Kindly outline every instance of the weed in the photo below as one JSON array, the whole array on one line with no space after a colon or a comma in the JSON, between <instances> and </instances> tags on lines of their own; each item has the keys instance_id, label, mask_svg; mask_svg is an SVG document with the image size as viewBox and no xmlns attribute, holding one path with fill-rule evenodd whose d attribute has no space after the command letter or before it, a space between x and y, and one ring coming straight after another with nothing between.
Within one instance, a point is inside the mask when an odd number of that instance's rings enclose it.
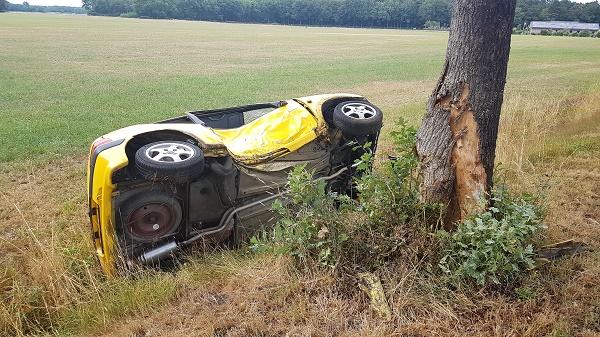
<instances>
[{"instance_id":1,"label":"weed","mask_svg":"<svg viewBox=\"0 0 600 337\"><path fill-rule=\"evenodd\" d=\"M326 192L326 182L322 180L313 180L313 174L307 171L304 166L295 166L289 175L287 200L285 206L279 199L274 203L273 208L281 217L272 230L264 233L262 240L256 237L251 239L251 249L258 251L272 250L279 253L286 253L295 257L304 263L315 260L319 265L329 268L335 268L339 260L341 246L348 238L342 223L338 217L339 211L336 207L336 202L347 202L347 198L340 197Z\"/></svg>"},{"instance_id":2,"label":"weed","mask_svg":"<svg viewBox=\"0 0 600 337\"><path fill-rule=\"evenodd\" d=\"M493 192L492 205L485 212L470 217L458 225L456 230L452 234L442 230L437 233L446 244L445 253L439 263L440 268L448 275L455 284L459 284L463 281L474 280L480 287L489 283L498 284L507 284L514 280L524 270L534 268L534 249L532 243L534 236L544 227L541 223L542 216L540 208L534 204L529 196L515 197L510 196L506 188L499 187Z\"/></svg>"},{"instance_id":3,"label":"weed","mask_svg":"<svg viewBox=\"0 0 600 337\"><path fill-rule=\"evenodd\" d=\"M530 288L526 287L520 287L515 289L515 293L519 299L524 300L529 300L535 298L536 295L535 291Z\"/></svg>"}]
</instances>

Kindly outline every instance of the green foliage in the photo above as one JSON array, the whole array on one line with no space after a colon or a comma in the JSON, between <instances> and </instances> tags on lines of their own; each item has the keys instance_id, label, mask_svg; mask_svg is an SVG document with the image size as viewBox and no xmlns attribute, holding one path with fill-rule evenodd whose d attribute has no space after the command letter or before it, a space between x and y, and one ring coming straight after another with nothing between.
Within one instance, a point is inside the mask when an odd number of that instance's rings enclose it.
<instances>
[{"instance_id":1,"label":"green foliage","mask_svg":"<svg viewBox=\"0 0 600 337\"><path fill-rule=\"evenodd\" d=\"M340 258L340 249L348 237L339 218L339 211L336 207L336 202L347 203L347 198L326 193L326 182L322 180L314 180L311 172L306 171L305 166L297 166L290 172L288 184L288 193L284 203L278 200L274 203L273 208L281 217L272 230L264 233L260 238L255 237L251 239L251 249L258 252L271 251L294 256L303 264L315 262L324 267L335 268Z\"/></svg>"},{"instance_id":2,"label":"green foliage","mask_svg":"<svg viewBox=\"0 0 600 337\"><path fill-rule=\"evenodd\" d=\"M329 26L392 27L438 29L442 27L448 27L450 22L450 0L321 0L317 1L307 0L230 0L226 1L208 0L134 0L83 0L84 6L92 15L107 15L118 16L123 13L134 11L143 17L248 22L254 22ZM560 20L590 22L600 22L600 3L594 2L584 4L562 0L558 9L555 3L542 0L518 0L515 16L515 27L523 29L528 22L535 20Z\"/></svg>"},{"instance_id":3,"label":"green foliage","mask_svg":"<svg viewBox=\"0 0 600 337\"><path fill-rule=\"evenodd\" d=\"M0 12L7 11L25 12L52 13L61 12L59 13L64 13L85 14L86 10L80 7L62 6L51 6L35 5L31 5L25 1L21 4L16 3L12 3L5 0L0 0Z\"/></svg>"},{"instance_id":4,"label":"green foliage","mask_svg":"<svg viewBox=\"0 0 600 337\"><path fill-rule=\"evenodd\" d=\"M398 219L401 223L406 221L413 216L413 212L419 203L417 173L418 159L414 150L416 139L416 129L408 124L404 119L400 118L397 125L398 131L391 132L391 137L394 144L397 156L388 162L379 171L369 172L374 156L367 150L360 159L360 164L357 169L361 174L356 182L357 188L360 193L360 202L361 208L369 217L373 223L384 223Z\"/></svg>"},{"instance_id":5,"label":"green foliage","mask_svg":"<svg viewBox=\"0 0 600 337\"><path fill-rule=\"evenodd\" d=\"M541 30L540 35L547 36L552 35L552 32L548 30Z\"/></svg>"},{"instance_id":6,"label":"green foliage","mask_svg":"<svg viewBox=\"0 0 600 337\"><path fill-rule=\"evenodd\" d=\"M591 35L589 31L580 31L578 34L579 37L590 37Z\"/></svg>"},{"instance_id":7,"label":"green foliage","mask_svg":"<svg viewBox=\"0 0 600 337\"><path fill-rule=\"evenodd\" d=\"M134 12L142 17L245 22L274 23L304 25L368 27L395 27L436 29L449 26L450 18L450 0L444 0L341 0L230 0L226 1L204 0L84 0L83 4L91 15L105 15L118 16L123 13Z\"/></svg>"},{"instance_id":8,"label":"green foliage","mask_svg":"<svg viewBox=\"0 0 600 337\"><path fill-rule=\"evenodd\" d=\"M353 247L354 253L362 263L363 268L367 269L377 267L390 258L400 256L402 247L412 244L414 249L419 249L419 245L428 240L428 232L437 225L442 208L436 205L424 204L420 202L418 178L418 158L415 151L416 129L408 124L404 119L400 118L397 124L396 131L391 132L391 138L393 142L396 156L371 172L365 169L371 165L359 166L360 176L356 180L356 186L359 193L359 212L368 218L356 225L351 236L356 243ZM371 163L373 159L373 154L367 151L360 159L360 163Z\"/></svg>"},{"instance_id":9,"label":"green foliage","mask_svg":"<svg viewBox=\"0 0 600 337\"><path fill-rule=\"evenodd\" d=\"M438 21L428 20L427 20L424 25L425 30L426 29L433 30L438 30L442 27L440 27L440 23Z\"/></svg>"},{"instance_id":10,"label":"green foliage","mask_svg":"<svg viewBox=\"0 0 600 337\"><path fill-rule=\"evenodd\" d=\"M520 287L516 289L515 288L515 293L519 299L526 301L529 300L533 299L537 296L536 295L535 291L530 288L526 287Z\"/></svg>"},{"instance_id":11,"label":"green foliage","mask_svg":"<svg viewBox=\"0 0 600 337\"><path fill-rule=\"evenodd\" d=\"M258 252L271 251L292 255L302 264L316 262L321 266L331 268L342 267L354 269L371 270L393 257L397 257L401 252L401 248L421 237L429 237L431 227L424 224L436 224L441 210L439 207L423 204L419 200L417 175L418 159L414 150L417 129L407 124L403 119L398 122L398 130L391 133L397 156L377 169L372 171L374 156L369 143L355 149L363 153L357 161L356 188L359 193L358 201L351 200L345 195L335 195L326 192L327 184L321 180L313 180L312 175L302 167L294 167L289 177L287 197L285 203L276 202L274 208L282 217L273 229L251 240L251 249Z\"/></svg>"},{"instance_id":12,"label":"green foliage","mask_svg":"<svg viewBox=\"0 0 600 337\"><path fill-rule=\"evenodd\" d=\"M554 31L553 34L555 36L563 36L564 34L564 32L560 30L556 30L558 31Z\"/></svg>"},{"instance_id":13,"label":"green foliage","mask_svg":"<svg viewBox=\"0 0 600 337\"><path fill-rule=\"evenodd\" d=\"M479 285L504 283L516 278L521 271L533 267L534 259L534 254L532 242L534 236L543 226L540 222L542 218L541 209L533 203L533 198L525 196L517 198L511 197L505 188L497 188L492 199L493 206L489 207L486 212L472 217L459 224L456 230L451 233L441 231L437 233L445 244L445 254L438 264L454 283L474 281Z\"/></svg>"},{"instance_id":14,"label":"green foliage","mask_svg":"<svg viewBox=\"0 0 600 337\"><path fill-rule=\"evenodd\" d=\"M124 12L126 13L122 13L121 12L120 17L127 18L134 18L138 17L138 14L135 12Z\"/></svg>"},{"instance_id":15,"label":"green foliage","mask_svg":"<svg viewBox=\"0 0 600 337\"><path fill-rule=\"evenodd\" d=\"M252 240L252 249L256 251L272 251L295 256L302 266L314 262L321 266L334 269L339 266L353 269L374 270L389 260L401 257L404 250L424 253L431 256L438 254L435 247L441 247L442 253L438 265L451 282L457 284L476 282L478 285L497 284L513 280L524 270L533 266L533 249L532 240L541 227L541 211L533 202L533 198L525 196L514 198L503 188L496 189L492 201L493 205L485 212L463 221L453 233L438 231L436 236L429 235L437 230L443 209L439 205L421 204L418 189L418 159L414 149L417 131L401 119L395 132L390 133L397 156L372 171L374 157L369 144L357 149L363 152L357 163L356 187L359 193L358 203L343 197L326 193L327 184L321 180L313 180L312 175L302 167L296 167L290 174L288 186L289 190L285 205L279 201L274 207L281 217L274 229Z\"/></svg>"}]
</instances>

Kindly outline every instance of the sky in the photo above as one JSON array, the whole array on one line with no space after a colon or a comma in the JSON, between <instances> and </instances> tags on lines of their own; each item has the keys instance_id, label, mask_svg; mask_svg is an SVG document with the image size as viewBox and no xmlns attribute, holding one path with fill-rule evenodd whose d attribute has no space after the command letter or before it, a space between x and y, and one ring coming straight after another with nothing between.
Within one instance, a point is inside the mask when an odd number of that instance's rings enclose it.
<instances>
[{"instance_id":1,"label":"sky","mask_svg":"<svg viewBox=\"0 0 600 337\"><path fill-rule=\"evenodd\" d=\"M82 3L81 4L81 0L27 0L30 5L55 5L66 6L81 7ZM597 0L573 0L576 2L582 2L582 3L595 1ZM21 3L24 1L16 0L9 0L9 2L14 3Z\"/></svg>"}]
</instances>

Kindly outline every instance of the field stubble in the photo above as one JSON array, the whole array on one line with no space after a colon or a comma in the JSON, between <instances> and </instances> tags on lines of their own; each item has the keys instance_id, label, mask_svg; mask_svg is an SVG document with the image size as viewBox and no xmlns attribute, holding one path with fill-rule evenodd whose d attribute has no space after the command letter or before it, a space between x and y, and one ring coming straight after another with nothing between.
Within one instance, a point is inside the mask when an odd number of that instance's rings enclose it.
<instances>
[{"instance_id":1,"label":"field stubble","mask_svg":"<svg viewBox=\"0 0 600 337\"><path fill-rule=\"evenodd\" d=\"M442 62L446 34L427 32L293 27L37 15L8 14L0 21L0 86L0 139L11 146L0 147L0 297L0 335L43 333L120 336L158 336L199 335L236 336L280 334L326 336L450 335L511 336L593 336L600 332L600 255L595 251L534 270L523 285L525 297L496 294L467 294L429 287L411 264L400 261L393 274L381 274L394 314L392 322L383 322L372 314L363 295L347 295L324 273L300 274L292 269L288 258L272 256L248 256L235 252L199 254L174 273L141 271L134 277L109 281L101 275L88 240L85 198L84 158L89 142L103 132L133 123L153 121L187 110L284 98L320 92L350 91L363 94L387 111L381 153L385 154L391 147L385 135L400 114L417 125ZM514 38L497 154L505 178L516 190L546 191L548 242L575 237L597 249L600 242L600 219L600 46L599 41L573 38L520 36Z\"/></svg>"}]
</instances>

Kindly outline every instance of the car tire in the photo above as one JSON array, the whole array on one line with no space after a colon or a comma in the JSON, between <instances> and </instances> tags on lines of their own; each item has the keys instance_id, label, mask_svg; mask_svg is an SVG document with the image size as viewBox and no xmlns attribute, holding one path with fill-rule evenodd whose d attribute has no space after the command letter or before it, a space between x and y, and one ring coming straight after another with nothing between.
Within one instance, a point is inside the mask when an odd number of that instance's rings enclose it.
<instances>
[{"instance_id":1,"label":"car tire","mask_svg":"<svg viewBox=\"0 0 600 337\"><path fill-rule=\"evenodd\" d=\"M346 101L337 105L333 112L333 122L334 126L341 130L344 134L354 136L364 136L377 133L381 129L383 122L383 115L380 109L366 101Z\"/></svg>"},{"instance_id":2,"label":"car tire","mask_svg":"<svg viewBox=\"0 0 600 337\"><path fill-rule=\"evenodd\" d=\"M127 238L135 242L144 243L156 242L166 236L172 235L178 231L183 217L183 210L179 202L175 197L162 192L149 190L137 193L129 198L119 210L119 214L122 216L121 223L121 230Z\"/></svg>"},{"instance_id":3,"label":"car tire","mask_svg":"<svg viewBox=\"0 0 600 337\"><path fill-rule=\"evenodd\" d=\"M174 141L161 141L148 144L136 150L135 161L136 168L145 179L153 181L170 181L178 183L184 183L200 176L204 169L204 155L201 149L197 146L188 142Z\"/></svg>"}]
</instances>

